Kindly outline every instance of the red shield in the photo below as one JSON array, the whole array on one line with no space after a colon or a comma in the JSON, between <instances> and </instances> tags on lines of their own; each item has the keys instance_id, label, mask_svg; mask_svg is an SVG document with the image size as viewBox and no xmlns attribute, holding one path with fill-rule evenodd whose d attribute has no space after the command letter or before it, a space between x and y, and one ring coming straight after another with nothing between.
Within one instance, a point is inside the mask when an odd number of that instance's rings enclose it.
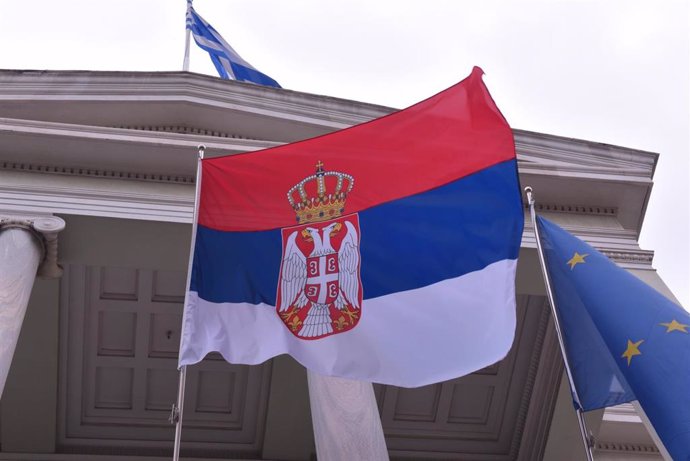
<instances>
[{"instance_id":1,"label":"red shield","mask_svg":"<svg viewBox=\"0 0 690 461\"><path fill-rule=\"evenodd\" d=\"M325 303L329 304L335 301L339 292L338 254L334 251L323 256L311 256L307 258L306 271L307 269L307 279L305 287L305 295L310 301L323 304Z\"/></svg>"},{"instance_id":2,"label":"red shield","mask_svg":"<svg viewBox=\"0 0 690 461\"><path fill-rule=\"evenodd\" d=\"M282 229L282 258L277 290L276 305L277 313L291 332L301 339L316 339L350 330L357 324L361 316L362 296L359 258L360 227L357 214L352 214L327 221L300 225ZM341 260L347 254L347 262L346 267L341 268ZM350 293L343 292L342 286L349 287Z\"/></svg>"}]
</instances>

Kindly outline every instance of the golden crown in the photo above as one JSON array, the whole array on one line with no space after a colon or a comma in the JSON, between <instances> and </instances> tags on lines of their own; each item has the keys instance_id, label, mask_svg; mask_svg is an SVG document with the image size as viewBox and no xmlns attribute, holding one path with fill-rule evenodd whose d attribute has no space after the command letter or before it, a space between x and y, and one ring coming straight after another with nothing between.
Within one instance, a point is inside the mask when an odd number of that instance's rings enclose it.
<instances>
[{"instance_id":1,"label":"golden crown","mask_svg":"<svg viewBox=\"0 0 690 461\"><path fill-rule=\"evenodd\" d=\"M301 224L328 220L341 216L344 210L346 199L354 184L354 178L349 174L333 171L324 171L323 164L320 160L316 165L316 170L315 174L308 176L290 189L287 194L288 201L296 213L297 222ZM312 182L316 181L316 197L309 197L304 187ZM331 180L331 191L327 190L326 178L333 177L336 181L334 187Z\"/></svg>"}]
</instances>

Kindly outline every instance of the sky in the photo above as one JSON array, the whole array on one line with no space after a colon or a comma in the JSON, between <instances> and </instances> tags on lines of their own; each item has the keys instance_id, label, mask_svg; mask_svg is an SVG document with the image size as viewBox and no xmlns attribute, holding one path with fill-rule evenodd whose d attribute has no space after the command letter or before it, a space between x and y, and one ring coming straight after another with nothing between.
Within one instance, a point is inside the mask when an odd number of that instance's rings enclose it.
<instances>
[{"instance_id":1,"label":"sky","mask_svg":"<svg viewBox=\"0 0 690 461\"><path fill-rule=\"evenodd\" d=\"M430 96L464 78L476 64L485 70L485 82L512 127L661 153L640 241L642 248L655 250L654 266L687 310L690 304L690 1L548 0L536 1L350 0L195 0L194 6L247 61L289 89L402 108ZM0 69L21 69L154 71L181 70L183 58L185 0L0 0ZM190 71L217 76L206 54L192 44Z\"/></svg>"}]
</instances>

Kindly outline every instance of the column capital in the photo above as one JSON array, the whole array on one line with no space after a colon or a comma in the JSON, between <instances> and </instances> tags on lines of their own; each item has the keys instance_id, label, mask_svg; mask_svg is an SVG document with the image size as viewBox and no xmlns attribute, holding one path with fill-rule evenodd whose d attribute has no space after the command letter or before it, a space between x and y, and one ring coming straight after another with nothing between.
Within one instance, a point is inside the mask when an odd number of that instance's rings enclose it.
<instances>
[{"instance_id":1,"label":"column capital","mask_svg":"<svg viewBox=\"0 0 690 461\"><path fill-rule=\"evenodd\" d=\"M0 211L0 232L5 229L12 228L21 228L30 232L37 240L41 246L42 258L38 269L37 276L44 278L59 278L62 274L62 269L59 265L57 260L58 246L58 238L57 234L65 228L65 221L57 216L47 215L37 215L11 214Z\"/></svg>"}]
</instances>

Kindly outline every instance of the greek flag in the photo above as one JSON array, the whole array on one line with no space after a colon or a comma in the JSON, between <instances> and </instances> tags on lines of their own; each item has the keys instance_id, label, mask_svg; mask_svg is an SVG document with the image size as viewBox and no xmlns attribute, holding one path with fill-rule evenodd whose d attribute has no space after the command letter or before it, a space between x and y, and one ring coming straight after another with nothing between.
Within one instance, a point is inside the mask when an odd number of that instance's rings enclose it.
<instances>
[{"instance_id":1,"label":"greek flag","mask_svg":"<svg viewBox=\"0 0 690 461\"><path fill-rule=\"evenodd\" d=\"M239 55L208 22L198 15L192 6L190 1L188 1L186 21L186 28L191 31L197 45L208 53L221 78L226 79L231 79L280 88L279 84L273 79L256 69Z\"/></svg>"}]
</instances>

